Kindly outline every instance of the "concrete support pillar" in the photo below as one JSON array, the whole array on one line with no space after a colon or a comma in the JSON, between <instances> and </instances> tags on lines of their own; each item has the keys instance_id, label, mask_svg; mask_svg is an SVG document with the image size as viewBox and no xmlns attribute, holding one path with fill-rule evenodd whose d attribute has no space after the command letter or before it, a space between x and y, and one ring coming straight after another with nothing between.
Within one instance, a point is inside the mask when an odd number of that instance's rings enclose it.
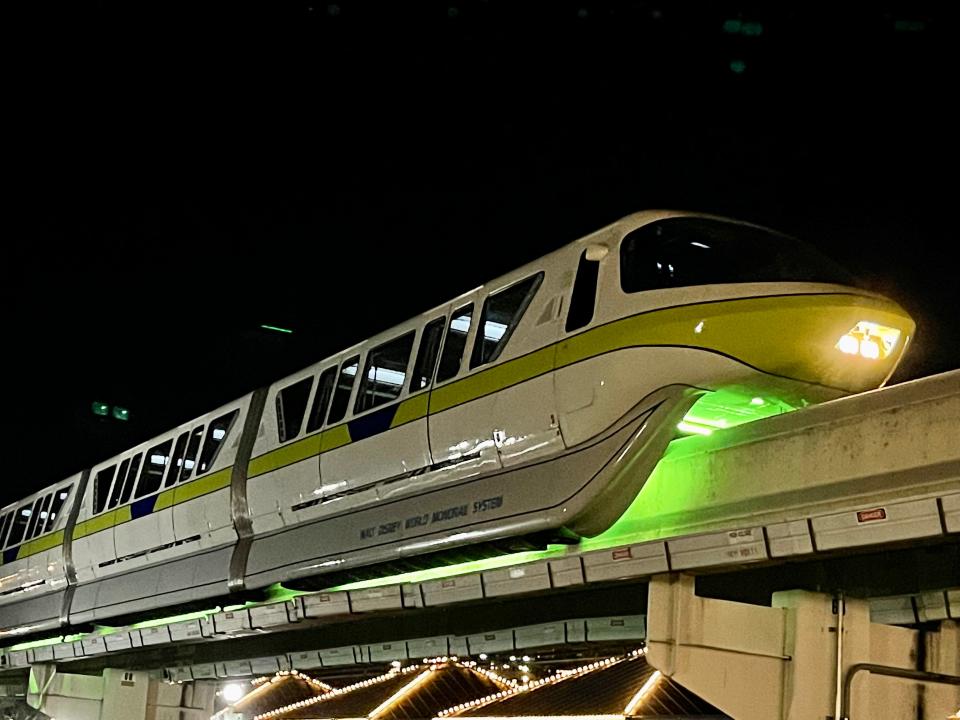
<instances>
[{"instance_id":1,"label":"concrete support pillar","mask_svg":"<svg viewBox=\"0 0 960 720\"><path fill-rule=\"evenodd\" d=\"M866 672L851 673L851 668L866 663L911 671L924 670L956 676L959 663L957 623L944 622L940 631L922 640L916 630L870 623L869 605L864 601L838 601L826 595L800 591L775 593L771 608L696 597L693 578L675 574L656 577L650 582L647 621L648 660L653 666L738 720L803 720L838 717L845 682L850 682L848 717L852 720L871 720L875 718L943 719L958 709L958 686L928 684Z\"/></svg>"}]
</instances>

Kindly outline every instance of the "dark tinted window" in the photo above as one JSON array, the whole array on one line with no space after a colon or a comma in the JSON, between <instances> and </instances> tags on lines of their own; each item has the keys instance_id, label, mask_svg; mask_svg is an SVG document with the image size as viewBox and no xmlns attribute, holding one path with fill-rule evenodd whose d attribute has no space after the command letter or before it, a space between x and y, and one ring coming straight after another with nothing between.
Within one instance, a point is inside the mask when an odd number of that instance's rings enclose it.
<instances>
[{"instance_id":1,"label":"dark tinted window","mask_svg":"<svg viewBox=\"0 0 960 720\"><path fill-rule=\"evenodd\" d=\"M177 438L173 454L169 459L169 470L164 483L164 487L171 487L176 483L183 463L183 458L189 433L184 432ZM167 454L169 454L169 445L167 445ZM149 462L155 462L152 458ZM155 458L159 460L160 456Z\"/></svg>"},{"instance_id":2,"label":"dark tinted window","mask_svg":"<svg viewBox=\"0 0 960 720\"><path fill-rule=\"evenodd\" d=\"M587 251L584 251L580 258L566 322L565 330L569 332L583 327L590 323L593 318L595 307L599 266L599 261L587 260Z\"/></svg>"},{"instance_id":3,"label":"dark tinted window","mask_svg":"<svg viewBox=\"0 0 960 720\"><path fill-rule=\"evenodd\" d=\"M124 482L120 500L121 504L128 502L131 496L137 479L139 475L143 453L138 453L131 461L130 468Z\"/></svg>"},{"instance_id":4,"label":"dark tinted window","mask_svg":"<svg viewBox=\"0 0 960 720\"><path fill-rule=\"evenodd\" d=\"M469 304L455 311L451 316L436 377L437 382L441 382L455 376L459 371L471 323L473 305Z\"/></svg>"},{"instance_id":5,"label":"dark tinted window","mask_svg":"<svg viewBox=\"0 0 960 720\"><path fill-rule=\"evenodd\" d=\"M309 396L312 387L313 377L310 376L280 390L276 397L276 411L279 439L280 443L294 438L299 435Z\"/></svg>"},{"instance_id":6,"label":"dark tinted window","mask_svg":"<svg viewBox=\"0 0 960 720\"><path fill-rule=\"evenodd\" d=\"M646 225L628 234L621 243L621 287L627 293L660 288L711 284L774 281L800 281L825 282L851 285L855 282L847 272L809 246L796 239L767 230L718 220L697 218L670 218Z\"/></svg>"},{"instance_id":7,"label":"dark tinted window","mask_svg":"<svg viewBox=\"0 0 960 720\"><path fill-rule=\"evenodd\" d=\"M150 449L147 453L143 462L139 480L136 487L135 498L139 499L156 491L160 488L165 470L170 460L170 450L173 440L168 440Z\"/></svg>"},{"instance_id":8,"label":"dark tinted window","mask_svg":"<svg viewBox=\"0 0 960 720\"><path fill-rule=\"evenodd\" d=\"M335 366L324 370L320 377L307 424L306 432L312 432L322 427L332 392L337 368Z\"/></svg>"},{"instance_id":9,"label":"dark tinted window","mask_svg":"<svg viewBox=\"0 0 960 720\"><path fill-rule=\"evenodd\" d=\"M207 471L213 464L229 434L233 424L240 410L235 410L213 421L209 426L200 459L198 475Z\"/></svg>"},{"instance_id":10,"label":"dark tinted window","mask_svg":"<svg viewBox=\"0 0 960 720\"><path fill-rule=\"evenodd\" d=\"M129 459L125 459L120 464L110 497L108 507L112 509L118 504L123 485L128 474L129 463Z\"/></svg>"},{"instance_id":11,"label":"dark tinted window","mask_svg":"<svg viewBox=\"0 0 960 720\"><path fill-rule=\"evenodd\" d=\"M52 530L55 525L56 521L60 514L62 508L69 495L72 485L56 491L54 494L49 514L46 521L44 532ZM2 532L0 532L0 537L2 537Z\"/></svg>"},{"instance_id":12,"label":"dark tinted window","mask_svg":"<svg viewBox=\"0 0 960 720\"><path fill-rule=\"evenodd\" d=\"M441 317L434 320L427 324L422 332L421 339L410 383L410 393L415 392L430 386L442 337L445 319Z\"/></svg>"},{"instance_id":13,"label":"dark tinted window","mask_svg":"<svg viewBox=\"0 0 960 720\"><path fill-rule=\"evenodd\" d=\"M543 273L538 273L488 297L484 303L481 316L481 321L471 359L471 368L493 361L499 356L535 294L543 278Z\"/></svg>"},{"instance_id":14,"label":"dark tinted window","mask_svg":"<svg viewBox=\"0 0 960 720\"><path fill-rule=\"evenodd\" d=\"M94 482L93 495L94 505L93 510L94 514L101 512L105 507L109 496L111 483L116 467L117 466L111 466L101 470L96 474Z\"/></svg>"},{"instance_id":15,"label":"dark tinted window","mask_svg":"<svg viewBox=\"0 0 960 720\"><path fill-rule=\"evenodd\" d=\"M355 377L358 369L359 361L359 357L355 357L343 363L337 383L332 403L328 420L328 424L340 421L346 413Z\"/></svg>"},{"instance_id":16,"label":"dark tinted window","mask_svg":"<svg viewBox=\"0 0 960 720\"><path fill-rule=\"evenodd\" d=\"M204 427L200 426L192 430L183 460L183 467L180 473L179 482L183 482L189 479L194 469L203 436Z\"/></svg>"},{"instance_id":17,"label":"dark tinted window","mask_svg":"<svg viewBox=\"0 0 960 720\"><path fill-rule=\"evenodd\" d=\"M18 507L15 513L9 538L7 542L7 547L19 544L23 538L28 523L32 515L32 509L30 504Z\"/></svg>"},{"instance_id":18,"label":"dark tinted window","mask_svg":"<svg viewBox=\"0 0 960 720\"><path fill-rule=\"evenodd\" d=\"M14 515L13 512L8 512L0 518L0 547L4 547L5 543L6 535L10 525L11 519Z\"/></svg>"},{"instance_id":19,"label":"dark tinted window","mask_svg":"<svg viewBox=\"0 0 960 720\"><path fill-rule=\"evenodd\" d=\"M397 399L400 395L406 380L408 363L416 334L412 331L402 336L370 350L367 354L362 382L355 405L355 412L359 413Z\"/></svg>"},{"instance_id":20,"label":"dark tinted window","mask_svg":"<svg viewBox=\"0 0 960 720\"><path fill-rule=\"evenodd\" d=\"M41 514L43 510L43 506L44 502L49 503L49 495L36 499L32 509L27 531L25 535L25 539L31 539L36 535L38 527L42 528L45 522L45 518Z\"/></svg>"}]
</instances>

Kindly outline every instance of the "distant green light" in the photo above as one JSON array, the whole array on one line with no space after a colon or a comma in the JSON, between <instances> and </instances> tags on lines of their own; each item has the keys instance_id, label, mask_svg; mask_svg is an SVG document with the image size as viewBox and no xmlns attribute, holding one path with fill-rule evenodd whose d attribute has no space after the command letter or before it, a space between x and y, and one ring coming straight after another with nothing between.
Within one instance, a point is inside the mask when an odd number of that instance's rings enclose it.
<instances>
[{"instance_id":1,"label":"distant green light","mask_svg":"<svg viewBox=\"0 0 960 720\"><path fill-rule=\"evenodd\" d=\"M259 326L263 329L265 329L283 333L290 334L294 331L293 330L276 326L262 324Z\"/></svg>"},{"instance_id":2,"label":"distant green light","mask_svg":"<svg viewBox=\"0 0 960 720\"><path fill-rule=\"evenodd\" d=\"M736 74L741 74L745 71L746 67L745 61L741 60L732 60L729 66L732 72Z\"/></svg>"},{"instance_id":3,"label":"distant green light","mask_svg":"<svg viewBox=\"0 0 960 720\"><path fill-rule=\"evenodd\" d=\"M896 20L894 26L895 30L899 32L919 32L925 30L925 22L917 20Z\"/></svg>"},{"instance_id":4,"label":"distant green light","mask_svg":"<svg viewBox=\"0 0 960 720\"><path fill-rule=\"evenodd\" d=\"M742 24L740 31L745 36L755 37L763 34L763 25L758 22L747 22Z\"/></svg>"},{"instance_id":5,"label":"distant green light","mask_svg":"<svg viewBox=\"0 0 960 720\"><path fill-rule=\"evenodd\" d=\"M94 401L91 406L91 409L94 414L100 416L108 416L110 411L110 406L105 403Z\"/></svg>"},{"instance_id":6,"label":"distant green light","mask_svg":"<svg viewBox=\"0 0 960 720\"><path fill-rule=\"evenodd\" d=\"M116 419L126 421L129 419L129 410L125 408L114 406L112 410L112 416Z\"/></svg>"},{"instance_id":7,"label":"distant green light","mask_svg":"<svg viewBox=\"0 0 960 720\"><path fill-rule=\"evenodd\" d=\"M729 19L724 22L723 27L724 32L731 34L738 34L741 30L742 24L740 20L736 19Z\"/></svg>"}]
</instances>

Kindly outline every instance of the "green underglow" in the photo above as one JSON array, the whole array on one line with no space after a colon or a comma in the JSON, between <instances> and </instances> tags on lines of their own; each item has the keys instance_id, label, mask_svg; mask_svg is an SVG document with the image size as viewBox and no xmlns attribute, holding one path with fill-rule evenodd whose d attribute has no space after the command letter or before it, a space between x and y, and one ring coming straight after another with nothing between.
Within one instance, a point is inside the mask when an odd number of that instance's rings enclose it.
<instances>
[{"instance_id":1,"label":"green underglow","mask_svg":"<svg viewBox=\"0 0 960 720\"><path fill-rule=\"evenodd\" d=\"M702 395L685 416L677 428L683 433L709 435L715 430L733 427L749 422L792 411L796 408L784 401L766 394L756 394L741 390L722 389Z\"/></svg>"},{"instance_id":2,"label":"green underglow","mask_svg":"<svg viewBox=\"0 0 960 720\"><path fill-rule=\"evenodd\" d=\"M78 641L87 636L87 633L77 633L65 636L64 636L62 641L65 643L70 643Z\"/></svg>"},{"instance_id":3,"label":"green underglow","mask_svg":"<svg viewBox=\"0 0 960 720\"><path fill-rule=\"evenodd\" d=\"M199 611L140 622L130 626L131 629L143 629L203 618L215 613L219 611L219 607L208 610Z\"/></svg>"},{"instance_id":4,"label":"green underglow","mask_svg":"<svg viewBox=\"0 0 960 720\"><path fill-rule=\"evenodd\" d=\"M555 548L542 551L528 551L492 558L467 562L449 566L405 573L393 576L349 583L329 588L328 591L336 591L355 590L404 583L417 583L503 567L555 557L564 554L564 546L555 546Z\"/></svg>"},{"instance_id":5,"label":"green underglow","mask_svg":"<svg viewBox=\"0 0 960 720\"><path fill-rule=\"evenodd\" d=\"M59 644L62 640L60 636L56 637L20 643L6 648L7 651L19 651L56 644Z\"/></svg>"},{"instance_id":6,"label":"green underglow","mask_svg":"<svg viewBox=\"0 0 960 720\"><path fill-rule=\"evenodd\" d=\"M268 603L272 603L292 600L300 595L309 594L307 591L301 591L284 587L281 583L275 583L267 588L266 594Z\"/></svg>"}]
</instances>

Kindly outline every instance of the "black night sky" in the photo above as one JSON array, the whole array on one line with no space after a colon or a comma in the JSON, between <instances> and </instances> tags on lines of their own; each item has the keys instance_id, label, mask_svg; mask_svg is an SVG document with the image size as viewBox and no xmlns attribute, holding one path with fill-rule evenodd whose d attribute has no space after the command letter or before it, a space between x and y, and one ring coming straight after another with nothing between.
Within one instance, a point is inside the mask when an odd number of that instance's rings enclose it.
<instances>
[{"instance_id":1,"label":"black night sky","mask_svg":"<svg viewBox=\"0 0 960 720\"><path fill-rule=\"evenodd\" d=\"M801 3L461 0L303 2L246 4L77 2L10 25L21 40L6 96L7 221L0 283L4 312L3 502L11 501L389 326L638 209L661 207L700 210L767 224L809 240L910 310L919 323L916 343L895 382L960 367L960 329L954 213L957 159L955 24L935 3ZM90 411L95 399L131 409L127 423L97 418ZM295 329L291 336L261 330L264 323Z\"/></svg>"}]
</instances>

